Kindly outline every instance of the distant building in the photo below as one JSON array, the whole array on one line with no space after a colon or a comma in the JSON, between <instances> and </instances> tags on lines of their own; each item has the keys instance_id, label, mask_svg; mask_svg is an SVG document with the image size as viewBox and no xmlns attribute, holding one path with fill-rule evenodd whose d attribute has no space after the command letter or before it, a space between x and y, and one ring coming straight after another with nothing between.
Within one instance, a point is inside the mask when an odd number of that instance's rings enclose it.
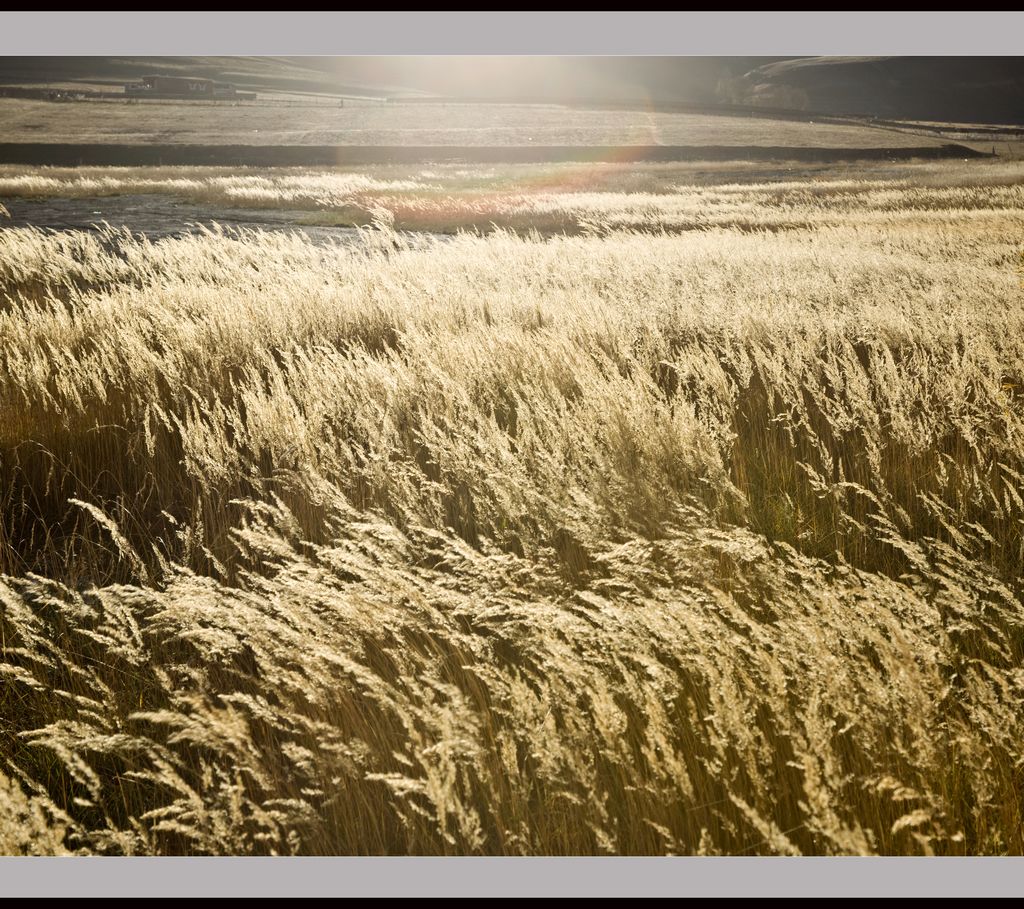
<instances>
[{"instance_id":1,"label":"distant building","mask_svg":"<svg viewBox=\"0 0 1024 909\"><path fill-rule=\"evenodd\" d=\"M153 75L143 77L142 81L125 84L125 94L134 98L209 100L255 100L256 94L252 92L240 92L230 83L201 78Z\"/></svg>"}]
</instances>

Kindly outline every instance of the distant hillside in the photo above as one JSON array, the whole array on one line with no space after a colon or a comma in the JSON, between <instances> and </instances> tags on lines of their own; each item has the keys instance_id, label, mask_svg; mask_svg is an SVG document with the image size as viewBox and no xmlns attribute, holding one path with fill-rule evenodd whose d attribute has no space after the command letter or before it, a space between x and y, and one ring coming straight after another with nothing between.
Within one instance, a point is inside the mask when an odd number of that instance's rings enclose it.
<instances>
[{"instance_id":1,"label":"distant hillside","mask_svg":"<svg viewBox=\"0 0 1024 909\"><path fill-rule=\"evenodd\" d=\"M970 123L1024 123L1024 57L517 57L373 56L349 57L0 57L0 85L74 84L109 89L151 73L193 75L233 82L244 89L260 92L406 97L421 95L479 99L624 104L630 106L725 103L813 111L817 113Z\"/></svg>"},{"instance_id":2,"label":"distant hillside","mask_svg":"<svg viewBox=\"0 0 1024 909\"><path fill-rule=\"evenodd\" d=\"M617 57L577 56L573 57L445 56L290 58L292 62L333 74L337 78L369 84L402 85L436 95L513 100L544 100L553 102L718 103L722 87L751 69L783 59L776 57Z\"/></svg>"},{"instance_id":3,"label":"distant hillside","mask_svg":"<svg viewBox=\"0 0 1024 909\"><path fill-rule=\"evenodd\" d=\"M383 95L409 90L405 87L381 83L369 84L350 81L344 72L313 65L313 61L338 58L230 57L122 57L81 56L77 57L0 57L0 85L38 85L51 83L118 88L124 84L150 74L193 76L234 82L240 89L268 92Z\"/></svg>"},{"instance_id":4,"label":"distant hillside","mask_svg":"<svg viewBox=\"0 0 1024 909\"><path fill-rule=\"evenodd\" d=\"M437 95L455 98L488 98L496 100L545 100L553 102L683 102L712 103L718 101L721 87L750 69L781 58L763 57L644 57L372 56L356 57L0 57L0 84L38 85L75 83L90 86L115 86L155 73L189 75L235 82L240 88L257 91L381 95Z\"/></svg>"},{"instance_id":5,"label":"distant hillside","mask_svg":"<svg viewBox=\"0 0 1024 909\"><path fill-rule=\"evenodd\" d=\"M797 108L836 114L868 115L888 118L983 123L1024 123L1024 57L819 57L776 61L754 69L732 83L728 89L729 101Z\"/></svg>"}]
</instances>

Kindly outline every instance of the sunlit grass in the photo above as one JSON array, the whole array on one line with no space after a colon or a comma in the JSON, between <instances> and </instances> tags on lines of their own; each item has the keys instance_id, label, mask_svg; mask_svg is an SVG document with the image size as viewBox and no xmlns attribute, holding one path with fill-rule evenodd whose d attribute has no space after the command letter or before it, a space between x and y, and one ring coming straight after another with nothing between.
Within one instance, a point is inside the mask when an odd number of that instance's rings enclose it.
<instances>
[{"instance_id":1,"label":"sunlit grass","mask_svg":"<svg viewBox=\"0 0 1024 909\"><path fill-rule=\"evenodd\" d=\"M502 192L492 208L525 227L441 240L403 237L380 208L355 246L314 245L299 235L212 231L150 244L122 232L58 234L8 228L0 240L0 851L146 853L432 853L1021 854L1024 720L1024 311L1019 271L1024 197L1003 169L989 183L868 181L675 187L649 193ZM401 199L445 178L422 174L412 190L351 185L403 219ZM198 180L194 198L250 185L272 194L305 183ZM551 215L574 223L573 235L539 236L524 225Z\"/></svg>"},{"instance_id":2,"label":"sunlit grass","mask_svg":"<svg viewBox=\"0 0 1024 909\"><path fill-rule=\"evenodd\" d=\"M902 221L967 211L1019 227L1024 194L1019 165L1007 162L935 163L919 162L903 165L850 165L844 169L782 168L793 177L779 180L781 166L730 164L633 165L604 163L486 167L441 166L344 169L255 169L238 172L219 168L94 168L88 169L0 167L0 198L17 207L23 200L147 195L169 196L198 207L197 214L221 208L288 210L307 223L366 226L384 209L396 228L450 232L460 229L490 230L499 225L520 231L569 232L598 228L625 228L675 232L716 227L752 230L839 226L864 221L880 230L887 220L897 229Z\"/></svg>"}]
</instances>

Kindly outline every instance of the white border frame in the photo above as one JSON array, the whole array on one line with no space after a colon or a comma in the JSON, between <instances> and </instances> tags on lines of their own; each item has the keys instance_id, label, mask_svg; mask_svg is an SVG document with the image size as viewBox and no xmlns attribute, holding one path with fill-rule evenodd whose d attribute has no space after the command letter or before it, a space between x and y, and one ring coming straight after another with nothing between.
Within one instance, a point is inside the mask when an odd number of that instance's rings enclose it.
<instances>
[{"instance_id":1,"label":"white border frame","mask_svg":"<svg viewBox=\"0 0 1024 909\"><path fill-rule=\"evenodd\" d=\"M592 13L310 12L210 13L16 12L0 13L0 55L404 55L409 54L730 55L1021 55L1024 12L794 12ZM1024 858L840 858L769 859L753 858L372 858L170 858L0 858L0 896L560 896L1024 896Z\"/></svg>"}]
</instances>

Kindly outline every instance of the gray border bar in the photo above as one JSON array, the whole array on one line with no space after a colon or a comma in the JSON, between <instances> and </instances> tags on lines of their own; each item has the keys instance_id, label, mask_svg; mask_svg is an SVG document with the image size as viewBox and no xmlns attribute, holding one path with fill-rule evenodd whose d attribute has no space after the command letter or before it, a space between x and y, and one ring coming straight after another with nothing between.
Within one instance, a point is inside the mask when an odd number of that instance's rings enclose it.
<instances>
[{"instance_id":1,"label":"gray border bar","mask_svg":"<svg viewBox=\"0 0 1024 909\"><path fill-rule=\"evenodd\" d=\"M0 13L0 55L405 55L409 54L732 55L1020 55L1024 12L912 12L757 12L441 12L17 12Z\"/></svg>"},{"instance_id":2,"label":"gray border bar","mask_svg":"<svg viewBox=\"0 0 1024 909\"><path fill-rule=\"evenodd\" d=\"M467 13L334 13L0 12L0 55L118 55L628 54L651 55L1020 55L1024 12L921 12ZM506 859L466 858L208 859L0 858L0 896L438 896L679 896L1024 896L1024 859L1019 858L671 859Z\"/></svg>"},{"instance_id":3,"label":"gray border bar","mask_svg":"<svg viewBox=\"0 0 1024 909\"><path fill-rule=\"evenodd\" d=\"M57 858L0 859L0 894L5 897L32 895L52 897L131 896L464 896L536 897L541 896L786 896L917 897L1024 896L1024 858L586 858L553 858Z\"/></svg>"}]
</instances>

